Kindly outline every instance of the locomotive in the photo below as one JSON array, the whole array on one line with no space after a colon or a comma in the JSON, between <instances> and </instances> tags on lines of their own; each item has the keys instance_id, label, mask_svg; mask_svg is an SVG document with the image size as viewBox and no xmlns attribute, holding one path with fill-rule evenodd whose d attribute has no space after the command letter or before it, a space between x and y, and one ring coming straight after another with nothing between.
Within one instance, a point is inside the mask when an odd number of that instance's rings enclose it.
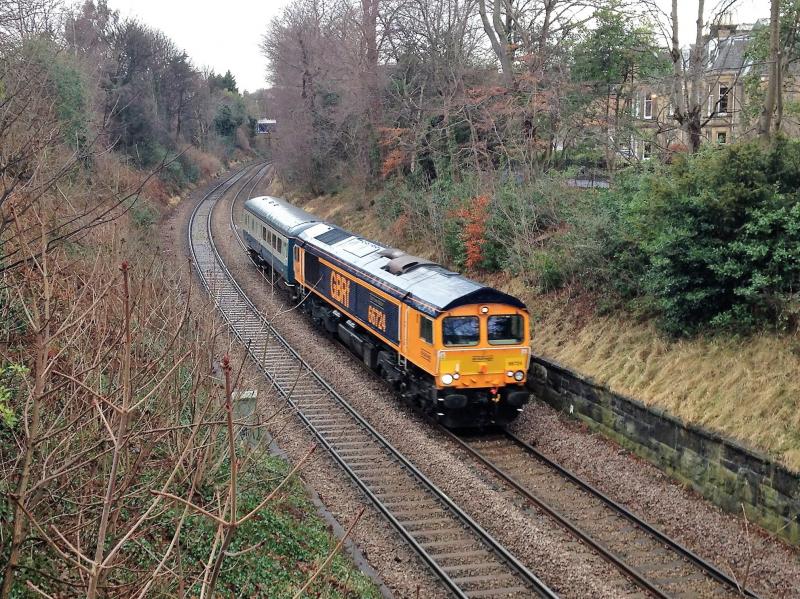
<instances>
[{"instance_id":1,"label":"locomotive","mask_svg":"<svg viewBox=\"0 0 800 599\"><path fill-rule=\"evenodd\" d=\"M270 268L281 278L295 300L310 315L316 327L337 338L370 368L389 382L405 399L449 428L506 425L516 418L530 398L525 386L530 357L528 309L519 299L461 276L440 265L354 235L279 198L264 196L246 200L239 224L249 253L257 264Z\"/></svg>"}]
</instances>

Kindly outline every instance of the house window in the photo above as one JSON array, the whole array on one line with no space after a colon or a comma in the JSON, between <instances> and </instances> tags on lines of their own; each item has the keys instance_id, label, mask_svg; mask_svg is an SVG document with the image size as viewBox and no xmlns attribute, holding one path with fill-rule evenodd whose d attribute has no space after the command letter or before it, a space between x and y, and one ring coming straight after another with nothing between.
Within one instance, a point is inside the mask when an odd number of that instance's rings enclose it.
<instances>
[{"instance_id":1,"label":"house window","mask_svg":"<svg viewBox=\"0 0 800 599\"><path fill-rule=\"evenodd\" d=\"M420 338L424 341L429 344L433 344L433 324L431 320L421 315L420 320Z\"/></svg>"},{"instance_id":2,"label":"house window","mask_svg":"<svg viewBox=\"0 0 800 599\"><path fill-rule=\"evenodd\" d=\"M653 100L654 102L653 95L649 94L645 97L644 104L644 119L653 119Z\"/></svg>"},{"instance_id":3,"label":"house window","mask_svg":"<svg viewBox=\"0 0 800 599\"><path fill-rule=\"evenodd\" d=\"M643 159L647 160L651 158L652 154L652 142L648 141L643 142Z\"/></svg>"},{"instance_id":4,"label":"house window","mask_svg":"<svg viewBox=\"0 0 800 599\"><path fill-rule=\"evenodd\" d=\"M729 100L728 96L729 92L729 87L721 85L719 86L718 107L718 112L721 114L728 114L728 108Z\"/></svg>"},{"instance_id":5,"label":"house window","mask_svg":"<svg viewBox=\"0 0 800 599\"><path fill-rule=\"evenodd\" d=\"M717 133L717 143L720 144L726 144L727 142L727 133L722 131L718 132Z\"/></svg>"}]
</instances>

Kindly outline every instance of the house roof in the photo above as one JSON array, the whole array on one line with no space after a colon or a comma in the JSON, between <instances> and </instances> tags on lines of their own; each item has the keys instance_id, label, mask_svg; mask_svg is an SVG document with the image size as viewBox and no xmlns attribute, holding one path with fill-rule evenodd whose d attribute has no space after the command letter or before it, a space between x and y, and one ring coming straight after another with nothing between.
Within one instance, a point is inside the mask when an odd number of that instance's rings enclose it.
<instances>
[{"instance_id":1,"label":"house roof","mask_svg":"<svg viewBox=\"0 0 800 599\"><path fill-rule=\"evenodd\" d=\"M714 72L744 70L750 66L750 61L746 55L746 51L751 41L751 37L749 32L744 34L735 34L721 40L715 39L708 40L708 70Z\"/></svg>"}]
</instances>

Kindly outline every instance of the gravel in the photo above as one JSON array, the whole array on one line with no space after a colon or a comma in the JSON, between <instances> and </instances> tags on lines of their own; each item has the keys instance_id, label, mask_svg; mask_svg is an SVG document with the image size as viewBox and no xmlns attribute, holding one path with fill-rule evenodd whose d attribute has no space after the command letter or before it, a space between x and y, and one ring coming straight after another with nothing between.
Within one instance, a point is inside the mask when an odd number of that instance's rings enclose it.
<instances>
[{"instance_id":1,"label":"gravel","mask_svg":"<svg viewBox=\"0 0 800 599\"><path fill-rule=\"evenodd\" d=\"M599 434L593 433L585 426L560 414L543 403L534 402L511 429L520 437L535 444L541 452L576 473L609 496L721 569L763 597L800 597L800 551L739 516L725 512L641 459Z\"/></svg>"}]
</instances>

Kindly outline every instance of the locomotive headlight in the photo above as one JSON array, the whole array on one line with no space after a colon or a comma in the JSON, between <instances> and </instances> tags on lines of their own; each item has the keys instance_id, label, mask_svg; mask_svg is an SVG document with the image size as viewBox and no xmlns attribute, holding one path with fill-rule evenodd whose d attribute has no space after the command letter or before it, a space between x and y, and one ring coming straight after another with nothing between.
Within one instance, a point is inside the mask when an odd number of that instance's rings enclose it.
<instances>
[{"instance_id":1,"label":"locomotive headlight","mask_svg":"<svg viewBox=\"0 0 800 599\"><path fill-rule=\"evenodd\" d=\"M507 372L507 376L509 377L513 377L514 376L514 372L510 370Z\"/></svg>"},{"instance_id":2,"label":"locomotive headlight","mask_svg":"<svg viewBox=\"0 0 800 599\"><path fill-rule=\"evenodd\" d=\"M459 380L460 378L460 374L456 372L456 373L453 374L453 379L455 380Z\"/></svg>"},{"instance_id":3,"label":"locomotive headlight","mask_svg":"<svg viewBox=\"0 0 800 599\"><path fill-rule=\"evenodd\" d=\"M452 375L450 374L444 374L441 376L441 380L444 385L448 385L452 384L454 379Z\"/></svg>"},{"instance_id":4,"label":"locomotive headlight","mask_svg":"<svg viewBox=\"0 0 800 599\"><path fill-rule=\"evenodd\" d=\"M524 377L524 372L520 370L514 373L514 379L519 382L520 381L522 381Z\"/></svg>"},{"instance_id":5,"label":"locomotive headlight","mask_svg":"<svg viewBox=\"0 0 800 599\"><path fill-rule=\"evenodd\" d=\"M480 310L482 314L487 314L489 311L489 307L487 306L482 306Z\"/></svg>"}]
</instances>

